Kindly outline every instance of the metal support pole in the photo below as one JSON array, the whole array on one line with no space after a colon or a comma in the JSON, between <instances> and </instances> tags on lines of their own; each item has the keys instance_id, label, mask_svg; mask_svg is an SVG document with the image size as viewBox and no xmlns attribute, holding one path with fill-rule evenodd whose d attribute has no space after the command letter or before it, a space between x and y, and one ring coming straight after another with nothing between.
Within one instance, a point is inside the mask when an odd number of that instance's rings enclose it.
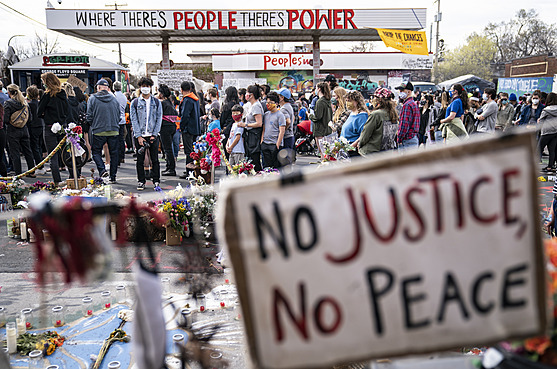
<instances>
[{"instance_id":1,"label":"metal support pole","mask_svg":"<svg viewBox=\"0 0 557 369\"><path fill-rule=\"evenodd\" d=\"M169 36L163 36L162 39L162 69L165 70L170 70L170 66L169 47Z\"/></svg>"},{"instance_id":2,"label":"metal support pole","mask_svg":"<svg viewBox=\"0 0 557 369\"><path fill-rule=\"evenodd\" d=\"M318 78L317 78L320 72L320 46L319 35L314 35L313 38L313 83L314 87L316 86L318 82Z\"/></svg>"},{"instance_id":3,"label":"metal support pole","mask_svg":"<svg viewBox=\"0 0 557 369\"><path fill-rule=\"evenodd\" d=\"M121 45L122 44L118 43L119 60L119 65L121 66L123 65L122 58L122 54Z\"/></svg>"},{"instance_id":4,"label":"metal support pole","mask_svg":"<svg viewBox=\"0 0 557 369\"><path fill-rule=\"evenodd\" d=\"M436 74L438 70L439 56L439 32L440 20L441 8L440 1L442 0L437 0L438 8L437 10L437 14L436 18L437 18L436 24L437 22L436 31L436 47L434 63L435 67L435 72Z\"/></svg>"},{"instance_id":5,"label":"metal support pole","mask_svg":"<svg viewBox=\"0 0 557 369\"><path fill-rule=\"evenodd\" d=\"M74 180L75 188L77 190L79 190L79 183L77 175L77 171L75 155L75 149L72 143L70 141L70 148L72 160L72 168Z\"/></svg>"}]
</instances>

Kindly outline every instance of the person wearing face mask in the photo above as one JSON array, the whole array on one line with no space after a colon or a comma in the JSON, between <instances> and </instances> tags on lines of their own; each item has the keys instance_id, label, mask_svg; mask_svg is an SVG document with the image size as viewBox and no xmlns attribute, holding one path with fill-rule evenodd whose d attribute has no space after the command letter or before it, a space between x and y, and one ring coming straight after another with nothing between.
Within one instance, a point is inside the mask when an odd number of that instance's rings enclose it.
<instances>
[{"instance_id":1,"label":"person wearing face mask","mask_svg":"<svg viewBox=\"0 0 557 369\"><path fill-rule=\"evenodd\" d=\"M357 141L357 143L360 155L364 156L381 151L391 150L396 148L396 140L395 136L398 129L398 116L394 102L391 98L391 91L385 88L378 88L374 93L372 103L374 108L370 114L362 129L360 136Z\"/></svg>"},{"instance_id":2,"label":"person wearing face mask","mask_svg":"<svg viewBox=\"0 0 557 369\"><path fill-rule=\"evenodd\" d=\"M450 90L450 97L452 94L452 101L447 109L446 108L445 118L440 121L441 125L442 135L445 143L456 142L468 138L468 134L461 118L466 110L469 108L468 96L461 84L454 84Z\"/></svg>"},{"instance_id":3,"label":"person wearing face mask","mask_svg":"<svg viewBox=\"0 0 557 369\"><path fill-rule=\"evenodd\" d=\"M328 83L319 82L316 89L318 97L319 97L315 105L315 110L314 114L310 114L309 118L313 124L313 133L320 153L320 157L323 158L323 152L320 140L324 137L332 133L332 131L328 124L332 119L331 94Z\"/></svg>"},{"instance_id":4,"label":"person wearing face mask","mask_svg":"<svg viewBox=\"0 0 557 369\"><path fill-rule=\"evenodd\" d=\"M201 113L200 108L199 97L195 94L195 90L192 82L182 81L181 86L183 99L180 108L180 130L182 133L182 139L184 151L186 158L186 170L180 178L185 179L189 178L188 168L188 164L193 163L193 159L189 156L193 151L193 145L197 138L202 133L200 122Z\"/></svg>"},{"instance_id":5,"label":"person wearing face mask","mask_svg":"<svg viewBox=\"0 0 557 369\"><path fill-rule=\"evenodd\" d=\"M418 137L420 122L421 118L419 108L412 96L413 90L413 86L411 82L406 82L395 88L400 91L399 97L403 103L400 111L399 122L399 126L397 136L398 147L399 151L418 147L419 143Z\"/></svg>"},{"instance_id":6,"label":"person wearing face mask","mask_svg":"<svg viewBox=\"0 0 557 369\"><path fill-rule=\"evenodd\" d=\"M541 104L540 99L541 93L537 89L533 94L528 104L521 109L520 118L518 122L519 125L536 125L539 118L545 106Z\"/></svg>"},{"instance_id":7,"label":"person wearing face mask","mask_svg":"<svg viewBox=\"0 0 557 369\"><path fill-rule=\"evenodd\" d=\"M178 121L177 112L171 99L171 92L169 86L160 83L158 91L159 96L162 106L162 120L160 132L160 138L164 152L165 150L166 166L165 171L161 172L162 176L176 176L175 159L173 149L173 137L176 131L176 122Z\"/></svg>"},{"instance_id":8,"label":"person wearing face mask","mask_svg":"<svg viewBox=\"0 0 557 369\"><path fill-rule=\"evenodd\" d=\"M362 130L368 119L369 112L364 102L362 94L358 91L351 90L346 94L346 103L347 109L351 112L350 115L342 127L340 136L346 139L353 147L358 148L359 140ZM349 156L358 156L357 151L350 151Z\"/></svg>"},{"instance_id":9,"label":"person wearing face mask","mask_svg":"<svg viewBox=\"0 0 557 369\"><path fill-rule=\"evenodd\" d=\"M260 96L260 88L256 85L249 85L246 91L246 98L249 102L244 105L245 122L237 123L240 127L245 128L244 137L244 145L246 150L245 154L248 159L250 159L256 172L262 171L261 158L261 146L263 119L264 111L259 100ZM245 112L248 108L249 110L247 114Z\"/></svg>"},{"instance_id":10,"label":"person wearing face mask","mask_svg":"<svg viewBox=\"0 0 557 369\"><path fill-rule=\"evenodd\" d=\"M267 96L267 111L264 116L264 121L261 142L261 151L265 167L271 167L277 169L281 166L278 160L278 153L282 144L286 128L286 119L283 113L280 112L278 108L279 104L279 95L275 92L270 92Z\"/></svg>"},{"instance_id":11,"label":"person wearing face mask","mask_svg":"<svg viewBox=\"0 0 557 369\"><path fill-rule=\"evenodd\" d=\"M495 131L495 126L497 118L498 108L497 104L495 101L496 97L496 93L495 89L491 88L486 88L483 95L483 100L488 102L483 106L483 111L480 113L477 112L475 116L478 120L477 128L476 129L476 133L491 133Z\"/></svg>"},{"instance_id":12,"label":"person wearing face mask","mask_svg":"<svg viewBox=\"0 0 557 369\"><path fill-rule=\"evenodd\" d=\"M514 116L514 108L509 101L508 93L502 92L500 95L499 109L497 115L497 119L495 127L496 130L505 130L509 129L512 125L513 120Z\"/></svg>"},{"instance_id":13,"label":"person wearing face mask","mask_svg":"<svg viewBox=\"0 0 557 369\"><path fill-rule=\"evenodd\" d=\"M236 165L245 160L245 151L243 137L244 128L240 127L238 124L242 120L243 114L243 109L241 105L237 104L231 108L231 112L234 122L231 127L229 136L228 140L226 144L226 150L229 155L230 160L229 163L232 167Z\"/></svg>"},{"instance_id":14,"label":"person wearing face mask","mask_svg":"<svg viewBox=\"0 0 557 369\"><path fill-rule=\"evenodd\" d=\"M557 147L557 94L552 92L547 95L546 102L546 106L542 112L539 119L539 124L541 125L541 129L539 143L539 152L541 157L546 146L548 147L549 157L548 166L541 171L548 173L555 173L555 166Z\"/></svg>"},{"instance_id":15,"label":"person wearing face mask","mask_svg":"<svg viewBox=\"0 0 557 369\"><path fill-rule=\"evenodd\" d=\"M155 189L159 188L160 178L160 166L158 157L159 139L159 135L162 125L163 111L161 102L150 93L154 82L149 78L143 76L138 83L140 87L141 95L132 102L130 109L130 117L133 129L136 147L145 147L144 152L148 153L151 163L150 175ZM138 154L137 157L136 167L138 182L137 190L144 190L146 179L144 164L146 155Z\"/></svg>"},{"instance_id":16,"label":"person wearing face mask","mask_svg":"<svg viewBox=\"0 0 557 369\"><path fill-rule=\"evenodd\" d=\"M340 132L343 125L344 125L351 113L351 111L346 108L346 99L345 99L347 92L344 88L340 87L336 87L333 91L331 100L331 104L337 108L334 111L332 120L329 124L333 132Z\"/></svg>"}]
</instances>

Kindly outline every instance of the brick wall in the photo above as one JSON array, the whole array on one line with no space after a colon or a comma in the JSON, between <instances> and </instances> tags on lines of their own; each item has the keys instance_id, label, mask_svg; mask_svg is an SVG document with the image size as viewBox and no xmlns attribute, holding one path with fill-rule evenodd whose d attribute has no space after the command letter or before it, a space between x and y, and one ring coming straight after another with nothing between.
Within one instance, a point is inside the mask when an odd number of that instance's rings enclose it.
<instances>
[{"instance_id":1,"label":"brick wall","mask_svg":"<svg viewBox=\"0 0 557 369\"><path fill-rule=\"evenodd\" d=\"M557 72L557 58L553 56L541 55L539 56L535 56L512 60L512 61L505 64L505 77L553 77Z\"/></svg>"}]
</instances>

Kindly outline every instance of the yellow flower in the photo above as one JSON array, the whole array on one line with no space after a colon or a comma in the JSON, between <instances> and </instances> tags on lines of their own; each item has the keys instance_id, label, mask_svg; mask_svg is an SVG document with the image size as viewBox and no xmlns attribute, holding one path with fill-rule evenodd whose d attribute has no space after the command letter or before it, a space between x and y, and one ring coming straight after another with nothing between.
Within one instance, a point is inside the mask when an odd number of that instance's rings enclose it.
<instances>
[{"instance_id":1,"label":"yellow flower","mask_svg":"<svg viewBox=\"0 0 557 369\"><path fill-rule=\"evenodd\" d=\"M52 354L56 349L56 345L51 343L48 347L46 351L46 355L48 356Z\"/></svg>"}]
</instances>

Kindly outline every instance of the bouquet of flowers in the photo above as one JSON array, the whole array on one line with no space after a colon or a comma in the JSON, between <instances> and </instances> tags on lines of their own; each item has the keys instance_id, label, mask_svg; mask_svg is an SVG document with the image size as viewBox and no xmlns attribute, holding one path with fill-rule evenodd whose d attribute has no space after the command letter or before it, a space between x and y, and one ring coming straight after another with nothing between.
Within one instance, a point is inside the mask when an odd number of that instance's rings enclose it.
<instances>
[{"instance_id":1,"label":"bouquet of flowers","mask_svg":"<svg viewBox=\"0 0 557 369\"><path fill-rule=\"evenodd\" d=\"M332 142L328 142L324 140L322 142L324 150L324 161L331 161L344 160L349 158L348 151L353 151L356 149L343 137L341 137L336 140Z\"/></svg>"},{"instance_id":2,"label":"bouquet of flowers","mask_svg":"<svg viewBox=\"0 0 557 369\"><path fill-rule=\"evenodd\" d=\"M205 174L210 171L212 162L217 167L221 165L221 159L222 153L220 139L221 141L220 131L217 129L212 130L214 131L209 132L194 143L194 151L189 155L194 161L195 166L200 168L202 174Z\"/></svg>"},{"instance_id":3,"label":"bouquet of flowers","mask_svg":"<svg viewBox=\"0 0 557 369\"><path fill-rule=\"evenodd\" d=\"M40 191L47 191L51 193L56 192L57 188L54 183L55 182L49 181L45 183L40 181L37 181L31 185L30 192L33 193Z\"/></svg>"},{"instance_id":4,"label":"bouquet of flowers","mask_svg":"<svg viewBox=\"0 0 557 369\"><path fill-rule=\"evenodd\" d=\"M169 225L183 236L186 236L188 231L191 224L192 216L192 209L186 197L182 197L177 199L167 199L162 201L159 205L159 211L165 212L168 217L169 221Z\"/></svg>"},{"instance_id":5,"label":"bouquet of flowers","mask_svg":"<svg viewBox=\"0 0 557 369\"><path fill-rule=\"evenodd\" d=\"M239 175L243 175L247 176L250 175L255 175L256 173L254 167L254 166L251 162L247 161L241 161L240 163L233 166L232 169L232 173L237 176Z\"/></svg>"}]
</instances>

